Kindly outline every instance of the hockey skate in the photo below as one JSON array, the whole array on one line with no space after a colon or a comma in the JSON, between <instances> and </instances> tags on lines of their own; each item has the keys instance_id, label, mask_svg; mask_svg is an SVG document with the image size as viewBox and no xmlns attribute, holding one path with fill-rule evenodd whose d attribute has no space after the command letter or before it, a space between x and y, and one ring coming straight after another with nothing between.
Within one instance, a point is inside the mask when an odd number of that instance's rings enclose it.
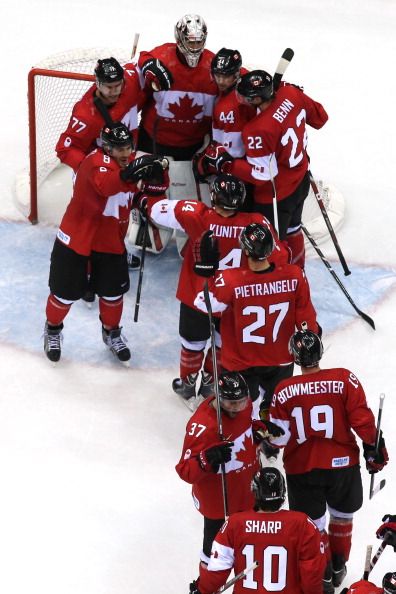
<instances>
[{"instance_id":1,"label":"hockey skate","mask_svg":"<svg viewBox=\"0 0 396 594\"><path fill-rule=\"evenodd\" d=\"M183 402L193 413L196 409L196 383L198 374L196 373L194 374L189 374L184 380L181 378L175 378L172 383L172 388L175 393L180 396Z\"/></svg>"},{"instance_id":2,"label":"hockey skate","mask_svg":"<svg viewBox=\"0 0 396 594\"><path fill-rule=\"evenodd\" d=\"M332 560L332 582L334 587L339 587L344 579L347 573L347 569L343 555L333 555Z\"/></svg>"},{"instance_id":3,"label":"hockey skate","mask_svg":"<svg viewBox=\"0 0 396 594\"><path fill-rule=\"evenodd\" d=\"M126 340L121 334L122 327L115 328L111 330L106 330L102 325L102 335L103 341L106 345L115 356L118 360L127 366L129 366L128 362L131 357L130 351L125 342Z\"/></svg>"},{"instance_id":4,"label":"hockey skate","mask_svg":"<svg viewBox=\"0 0 396 594\"><path fill-rule=\"evenodd\" d=\"M139 257L132 254L133 253L127 252L127 257L128 267L130 271L134 271L139 270L141 261Z\"/></svg>"},{"instance_id":5,"label":"hockey skate","mask_svg":"<svg viewBox=\"0 0 396 594\"><path fill-rule=\"evenodd\" d=\"M332 564L333 563L329 562L326 567L324 575L322 579L322 582L323 594L334 594L335 591L332 578Z\"/></svg>"},{"instance_id":6,"label":"hockey skate","mask_svg":"<svg viewBox=\"0 0 396 594\"><path fill-rule=\"evenodd\" d=\"M209 373L202 371L201 374L201 382L199 390L195 400L195 410L207 397L214 395L214 381L213 376Z\"/></svg>"},{"instance_id":7,"label":"hockey skate","mask_svg":"<svg viewBox=\"0 0 396 594\"><path fill-rule=\"evenodd\" d=\"M62 332L63 327L63 323L57 326L49 326L47 321L44 328L44 350L48 359L52 362L55 363L59 361L61 356L61 343L63 339Z\"/></svg>"}]
</instances>

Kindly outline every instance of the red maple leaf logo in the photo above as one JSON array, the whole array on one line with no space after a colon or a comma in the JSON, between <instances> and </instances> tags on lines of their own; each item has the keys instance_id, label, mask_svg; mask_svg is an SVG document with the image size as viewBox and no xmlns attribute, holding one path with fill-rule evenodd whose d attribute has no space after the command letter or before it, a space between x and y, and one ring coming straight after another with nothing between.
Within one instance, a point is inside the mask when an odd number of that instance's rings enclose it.
<instances>
[{"instance_id":1,"label":"red maple leaf logo","mask_svg":"<svg viewBox=\"0 0 396 594\"><path fill-rule=\"evenodd\" d=\"M245 436L240 449L236 454L236 459L244 465L251 464L252 460L252 447L253 443L252 436L245 435Z\"/></svg>"},{"instance_id":2,"label":"red maple leaf logo","mask_svg":"<svg viewBox=\"0 0 396 594\"><path fill-rule=\"evenodd\" d=\"M197 115L203 113L203 105L193 105L193 99L186 94L181 98L180 97L179 102L170 103L168 106L168 110L173 114L174 118L180 121L186 121L195 120Z\"/></svg>"}]
</instances>

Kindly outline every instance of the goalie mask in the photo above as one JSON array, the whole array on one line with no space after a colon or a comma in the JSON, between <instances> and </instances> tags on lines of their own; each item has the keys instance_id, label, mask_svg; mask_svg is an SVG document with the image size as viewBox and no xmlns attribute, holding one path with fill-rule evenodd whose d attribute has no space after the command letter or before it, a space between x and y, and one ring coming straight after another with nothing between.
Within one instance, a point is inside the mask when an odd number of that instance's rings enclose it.
<instances>
[{"instance_id":1,"label":"goalie mask","mask_svg":"<svg viewBox=\"0 0 396 594\"><path fill-rule=\"evenodd\" d=\"M122 81L124 78L124 71L122 67L116 59L111 57L107 59L99 59L94 70L97 85L103 84L107 84Z\"/></svg>"},{"instance_id":2,"label":"goalie mask","mask_svg":"<svg viewBox=\"0 0 396 594\"><path fill-rule=\"evenodd\" d=\"M114 148L120 148L129 147L133 150L133 140L131 134L129 130L125 125L120 122L114 122L113 126L105 126L101 131L100 137L102 142L103 149L110 154Z\"/></svg>"},{"instance_id":3,"label":"goalie mask","mask_svg":"<svg viewBox=\"0 0 396 594\"><path fill-rule=\"evenodd\" d=\"M180 19L175 26L175 37L178 50L179 50L184 57L189 67L193 68L197 66L202 53L204 51L207 34L207 27L205 22L202 17L196 14L187 14Z\"/></svg>"},{"instance_id":4,"label":"goalie mask","mask_svg":"<svg viewBox=\"0 0 396 594\"><path fill-rule=\"evenodd\" d=\"M299 331L292 335L289 341L289 351L297 365L308 368L317 366L323 354L323 345L319 336L311 330L304 330L303 331Z\"/></svg>"},{"instance_id":5,"label":"goalie mask","mask_svg":"<svg viewBox=\"0 0 396 594\"><path fill-rule=\"evenodd\" d=\"M240 244L243 250L247 252L248 256L254 260L264 260L270 256L274 248L274 240L270 229L259 223L252 223L244 228L240 236Z\"/></svg>"},{"instance_id":6,"label":"goalie mask","mask_svg":"<svg viewBox=\"0 0 396 594\"><path fill-rule=\"evenodd\" d=\"M234 176L229 174L221 174L215 178L210 187L210 193L212 206L218 206L229 211L238 211L245 201L246 191L244 183Z\"/></svg>"}]
</instances>

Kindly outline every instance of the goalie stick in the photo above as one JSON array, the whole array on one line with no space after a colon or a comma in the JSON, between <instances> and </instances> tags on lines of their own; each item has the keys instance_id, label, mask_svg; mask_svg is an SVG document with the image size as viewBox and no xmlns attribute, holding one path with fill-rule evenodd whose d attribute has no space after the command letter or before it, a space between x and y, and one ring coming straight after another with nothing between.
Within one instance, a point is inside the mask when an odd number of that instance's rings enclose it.
<instances>
[{"instance_id":1,"label":"goalie stick","mask_svg":"<svg viewBox=\"0 0 396 594\"><path fill-rule=\"evenodd\" d=\"M310 183L312 190L320 209L332 240L341 264L343 268L345 276L347 276L351 274L339 244L332 225L326 208L317 185L315 180L310 170L308 170L309 175L310 179Z\"/></svg>"},{"instance_id":2,"label":"goalie stick","mask_svg":"<svg viewBox=\"0 0 396 594\"><path fill-rule=\"evenodd\" d=\"M222 586L221 588L217 590L215 594L220 594L229 588L242 578L246 577L246 575L252 571L254 571L258 566L259 565L257 561L255 561L252 565L246 568L242 571L236 575Z\"/></svg>"},{"instance_id":3,"label":"goalie stick","mask_svg":"<svg viewBox=\"0 0 396 594\"><path fill-rule=\"evenodd\" d=\"M375 330L375 324L372 318L363 312L358 308L339 278L333 269L331 265L322 252L314 239L305 226L302 223L301 227L305 235L326 267L337 283L351 305L359 315Z\"/></svg>"},{"instance_id":4,"label":"goalie stick","mask_svg":"<svg viewBox=\"0 0 396 594\"><path fill-rule=\"evenodd\" d=\"M379 443L381 433L380 426L381 428L382 413L384 402L385 396L384 392L380 394L380 399L377 420L375 449L375 452L378 453ZM385 479L380 480L376 487L374 487L374 483L375 473L372 473L370 479L370 483L369 500L384 487L386 483Z\"/></svg>"}]
</instances>

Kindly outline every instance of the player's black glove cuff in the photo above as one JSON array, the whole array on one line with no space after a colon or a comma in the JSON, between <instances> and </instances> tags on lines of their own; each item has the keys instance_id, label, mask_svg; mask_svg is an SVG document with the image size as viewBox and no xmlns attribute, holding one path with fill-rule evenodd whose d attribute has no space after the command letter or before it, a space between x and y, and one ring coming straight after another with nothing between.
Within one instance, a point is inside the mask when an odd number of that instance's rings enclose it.
<instances>
[{"instance_id":1,"label":"player's black glove cuff","mask_svg":"<svg viewBox=\"0 0 396 594\"><path fill-rule=\"evenodd\" d=\"M217 473L221 464L231 461L232 451L232 447L234 444L234 442L221 442L215 445L200 452L198 460L201 467L205 472L211 472Z\"/></svg>"},{"instance_id":2,"label":"player's black glove cuff","mask_svg":"<svg viewBox=\"0 0 396 594\"><path fill-rule=\"evenodd\" d=\"M173 82L173 78L171 73L168 69L160 60L152 58L146 61L141 68L141 71L146 81L150 83L155 91L164 90L169 90Z\"/></svg>"},{"instance_id":3,"label":"player's black glove cuff","mask_svg":"<svg viewBox=\"0 0 396 594\"><path fill-rule=\"evenodd\" d=\"M366 461L366 467L369 473L372 474L381 471L388 462L389 458L384 439L381 432L379 441L378 450L375 449L375 445L368 444L363 442L363 454Z\"/></svg>"},{"instance_id":4,"label":"player's black glove cuff","mask_svg":"<svg viewBox=\"0 0 396 594\"><path fill-rule=\"evenodd\" d=\"M210 230L203 233L200 239L196 241L193 247L194 255L194 272L200 276L207 277L213 276L219 267L219 263L220 255L217 238L213 237L213 231Z\"/></svg>"}]
</instances>

